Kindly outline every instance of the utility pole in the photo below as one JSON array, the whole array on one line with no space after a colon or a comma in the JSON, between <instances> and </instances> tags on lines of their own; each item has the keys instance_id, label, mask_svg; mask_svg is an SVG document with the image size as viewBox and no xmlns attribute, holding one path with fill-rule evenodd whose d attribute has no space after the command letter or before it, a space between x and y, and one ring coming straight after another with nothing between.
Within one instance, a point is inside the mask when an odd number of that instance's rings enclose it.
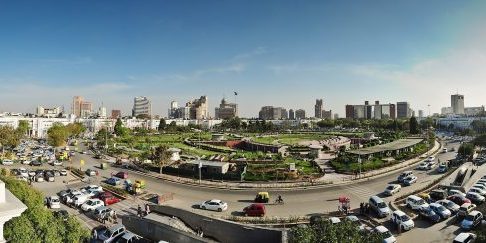
<instances>
[{"instance_id":1,"label":"utility pole","mask_svg":"<svg viewBox=\"0 0 486 243\"><path fill-rule=\"evenodd\" d=\"M198 168L199 170L199 186L201 183L201 174L202 162L203 161L199 160Z\"/></svg>"}]
</instances>

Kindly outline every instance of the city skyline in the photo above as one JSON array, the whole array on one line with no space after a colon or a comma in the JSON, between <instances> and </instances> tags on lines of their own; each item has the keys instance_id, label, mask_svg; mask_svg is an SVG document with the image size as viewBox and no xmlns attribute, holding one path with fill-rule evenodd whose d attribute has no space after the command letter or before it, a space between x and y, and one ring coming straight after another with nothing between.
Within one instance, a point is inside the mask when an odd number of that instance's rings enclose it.
<instances>
[{"instance_id":1,"label":"city skyline","mask_svg":"<svg viewBox=\"0 0 486 243\"><path fill-rule=\"evenodd\" d=\"M129 114L135 96L146 96L151 99L153 114L165 115L171 100L183 103L206 94L209 98L210 115L214 117L214 109L224 96L233 103L233 91L238 91L238 110L242 117L256 117L260 108L269 105L291 109L302 109L312 115L316 98L324 98L325 108L344 117L346 104L361 103L365 100L387 102L408 101L414 110L424 110L428 115L428 103L432 113L440 113L440 109L450 104L450 95L457 92L465 96L465 105L471 107L484 105L481 90L486 89L486 43L484 3L477 1L447 1L420 3L411 1L396 3L379 2L345 4L337 2L314 2L298 3L289 1L269 2L249 1L214 4L196 3L190 8L179 2L155 2L145 5L127 2L91 2L75 3L55 2L52 6L32 1L28 6L17 3L5 3L0 12L3 37L0 41L0 82L3 87L0 93L0 111L34 113L37 106L55 107L60 106L68 110L73 96L80 95L91 101L95 109L103 103L109 109L121 109L123 114Z\"/></svg>"}]
</instances>

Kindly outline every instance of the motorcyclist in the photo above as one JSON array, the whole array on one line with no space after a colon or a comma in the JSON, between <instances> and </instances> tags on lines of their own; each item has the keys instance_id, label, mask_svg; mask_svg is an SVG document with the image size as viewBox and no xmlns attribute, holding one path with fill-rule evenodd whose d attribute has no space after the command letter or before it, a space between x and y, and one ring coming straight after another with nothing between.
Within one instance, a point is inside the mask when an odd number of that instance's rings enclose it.
<instances>
[{"instance_id":1,"label":"motorcyclist","mask_svg":"<svg viewBox=\"0 0 486 243\"><path fill-rule=\"evenodd\" d=\"M282 203L283 203L283 199L281 195L279 194L277 198L277 202Z\"/></svg>"}]
</instances>

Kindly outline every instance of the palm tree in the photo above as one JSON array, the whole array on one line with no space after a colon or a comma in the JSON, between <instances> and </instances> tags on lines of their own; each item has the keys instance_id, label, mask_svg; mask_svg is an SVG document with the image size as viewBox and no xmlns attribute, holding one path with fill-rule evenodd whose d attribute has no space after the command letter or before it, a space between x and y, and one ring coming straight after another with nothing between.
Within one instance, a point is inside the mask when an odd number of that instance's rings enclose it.
<instances>
[{"instance_id":1,"label":"palm tree","mask_svg":"<svg viewBox=\"0 0 486 243\"><path fill-rule=\"evenodd\" d=\"M162 174L162 168L169 162L172 155L169 151L167 145L158 145L160 146L156 147L153 155L154 159L154 163L158 166L160 170L159 173Z\"/></svg>"}]
</instances>

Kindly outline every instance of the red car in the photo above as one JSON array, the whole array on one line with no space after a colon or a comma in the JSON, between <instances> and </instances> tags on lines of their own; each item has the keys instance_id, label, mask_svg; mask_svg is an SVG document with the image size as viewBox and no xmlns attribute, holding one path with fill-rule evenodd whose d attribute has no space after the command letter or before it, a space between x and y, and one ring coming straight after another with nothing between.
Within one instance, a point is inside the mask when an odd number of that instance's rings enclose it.
<instances>
[{"instance_id":1,"label":"red car","mask_svg":"<svg viewBox=\"0 0 486 243\"><path fill-rule=\"evenodd\" d=\"M128 177L128 173L126 172L119 172L114 175L117 177L123 179L127 179Z\"/></svg>"},{"instance_id":2,"label":"red car","mask_svg":"<svg viewBox=\"0 0 486 243\"><path fill-rule=\"evenodd\" d=\"M106 206L120 202L120 199L114 196L112 193L108 192L104 192L100 194L98 198L104 202L105 206Z\"/></svg>"},{"instance_id":3,"label":"red car","mask_svg":"<svg viewBox=\"0 0 486 243\"><path fill-rule=\"evenodd\" d=\"M454 195L449 196L447 199L455 203L460 206L465 203L471 203L471 201L467 198L462 195L458 194L454 194Z\"/></svg>"},{"instance_id":4,"label":"red car","mask_svg":"<svg viewBox=\"0 0 486 243\"><path fill-rule=\"evenodd\" d=\"M261 204L251 204L251 205L244 208L243 211L246 217L247 216L257 216L262 217L266 214L265 205Z\"/></svg>"}]
</instances>

